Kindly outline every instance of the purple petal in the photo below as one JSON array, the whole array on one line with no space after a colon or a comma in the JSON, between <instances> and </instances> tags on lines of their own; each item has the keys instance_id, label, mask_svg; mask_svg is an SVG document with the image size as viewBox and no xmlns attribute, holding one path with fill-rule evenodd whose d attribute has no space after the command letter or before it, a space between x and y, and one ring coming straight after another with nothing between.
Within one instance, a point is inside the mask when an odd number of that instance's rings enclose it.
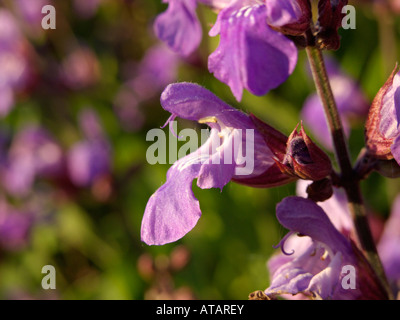
<instances>
[{"instance_id":1,"label":"purple petal","mask_svg":"<svg viewBox=\"0 0 400 320\"><path fill-rule=\"evenodd\" d=\"M12 90L12 89L7 86L0 86L0 94L1 98L0 103L0 117L4 117L5 116L9 113L12 108L14 104L14 94Z\"/></svg>"},{"instance_id":2,"label":"purple petal","mask_svg":"<svg viewBox=\"0 0 400 320\"><path fill-rule=\"evenodd\" d=\"M348 251L348 244L345 239L335 228L327 216L323 209L311 200L298 197L287 197L277 205L277 217L279 221L284 227L288 229L310 237L314 240L321 242L329 247L334 248L338 251Z\"/></svg>"},{"instance_id":3,"label":"purple petal","mask_svg":"<svg viewBox=\"0 0 400 320\"><path fill-rule=\"evenodd\" d=\"M396 283L400 280L400 248L399 244L400 242L400 196L398 196L393 203L391 214L385 225L383 233L379 241L378 247L378 251L387 275L389 280Z\"/></svg>"},{"instance_id":4,"label":"purple petal","mask_svg":"<svg viewBox=\"0 0 400 320\"><path fill-rule=\"evenodd\" d=\"M157 190L150 198L145 210L142 222L141 231L141 237L142 241L149 245L161 245L175 241L181 238L193 228L196 224L201 215L199 204L192 191L192 182L198 175L200 170L201 164L198 157L200 153L196 152L179 160L168 170L166 183Z\"/></svg>"},{"instance_id":5,"label":"purple petal","mask_svg":"<svg viewBox=\"0 0 400 320\"><path fill-rule=\"evenodd\" d=\"M209 57L208 64L210 72L214 73L216 78L229 85L236 99L240 101L242 96L243 88L245 88L255 95L263 95L282 84L294 70L297 60L297 50L294 44L283 35L271 29L266 23L266 10L265 5L257 5L241 7L241 1L234 1L234 3L220 12L215 26L210 32L211 37L220 33L220 43L218 47Z\"/></svg>"},{"instance_id":6,"label":"purple petal","mask_svg":"<svg viewBox=\"0 0 400 320\"><path fill-rule=\"evenodd\" d=\"M267 22L270 26L279 27L292 23L296 22L302 15L301 9L297 2L298 1L286 0L266 0Z\"/></svg>"},{"instance_id":7,"label":"purple petal","mask_svg":"<svg viewBox=\"0 0 400 320\"><path fill-rule=\"evenodd\" d=\"M238 128L252 128L254 126L248 116L238 110L234 109L220 99L208 90L196 84L190 83L179 83L169 85L164 91L161 96L161 104L164 109L181 118L194 121L198 121L202 119L214 117L221 123L226 126ZM210 126L218 126L217 124L209 123Z\"/></svg>"},{"instance_id":8,"label":"purple petal","mask_svg":"<svg viewBox=\"0 0 400 320\"><path fill-rule=\"evenodd\" d=\"M226 104L209 91L197 85L189 83L170 84L161 95L161 103L164 109L172 113L170 120L179 117L208 124L211 128L210 136L204 144L196 151L180 159L168 170L166 183L155 192L148 202L142 223L142 240L150 245L159 245L178 240L193 228L197 222L201 214L198 202L192 191L192 181L197 178L197 185L201 188L223 188L233 177L240 181L239 170L243 168L239 160L240 152L235 153L233 149L239 144L247 152L246 145L248 134L241 134L242 130L256 130L255 126L248 116ZM250 175L258 174L273 164L272 153L267 146L260 133L254 133L252 140L257 153L253 155L254 169Z\"/></svg>"},{"instance_id":9,"label":"purple petal","mask_svg":"<svg viewBox=\"0 0 400 320\"><path fill-rule=\"evenodd\" d=\"M198 2L202 3L209 6L214 9L222 9L228 5L233 0L198 0Z\"/></svg>"},{"instance_id":10,"label":"purple petal","mask_svg":"<svg viewBox=\"0 0 400 320\"><path fill-rule=\"evenodd\" d=\"M242 112L228 105L206 89L198 85L191 83L178 83L169 85L164 91L161 96L161 104L164 109L170 112L174 115L189 120L206 122L212 128L219 130L224 138L223 147L229 148L226 138L233 133L237 136L233 142L235 147L242 146L243 154L247 146L247 134L249 130L254 133L253 141L253 156L245 157L254 159L254 170L250 175L246 174L247 178L261 174L274 164L273 155L261 135L256 129L254 124L248 116ZM242 135L241 139L237 132L233 132L234 129L240 130ZM238 162L237 157L231 161ZM243 178L243 175L239 175L238 179ZM231 163L224 162L227 166ZM225 153L220 153L221 157ZM229 151L225 148L225 152ZM208 154L215 154L213 152Z\"/></svg>"},{"instance_id":11,"label":"purple petal","mask_svg":"<svg viewBox=\"0 0 400 320\"><path fill-rule=\"evenodd\" d=\"M380 132L384 137L388 139L397 137L399 134L398 128L399 122L398 118L400 106L400 99L399 95L398 90L400 86L400 71L394 76L392 86L388 90L383 98L382 105L380 109L380 115L381 119L379 124L379 128Z\"/></svg>"},{"instance_id":12,"label":"purple petal","mask_svg":"<svg viewBox=\"0 0 400 320\"><path fill-rule=\"evenodd\" d=\"M342 255L338 252L332 259L329 265L320 272L313 277L310 282L307 291L311 292L319 298L324 299L329 298L333 296L336 289L340 280L341 273L342 267Z\"/></svg>"},{"instance_id":13,"label":"purple petal","mask_svg":"<svg viewBox=\"0 0 400 320\"><path fill-rule=\"evenodd\" d=\"M198 48L202 38L202 29L196 14L196 9L197 5L196 0L165 0L163 1L169 3L168 9L157 17L154 26L155 32L158 38L165 42L172 50L184 56L188 56Z\"/></svg>"},{"instance_id":14,"label":"purple petal","mask_svg":"<svg viewBox=\"0 0 400 320\"><path fill-rule=\"evenodd\" d=\"M354 226L351 218L351 214L349 210L348 202L345 194L343 190L333 187L333 194L331 198L323 202L317 203L324 211L327 215L334 226L338 230L345 236L350 236L354 229ZM296 194L304 198L308 196L306 192L307 187L313 182L305 180L298 180L296 187Z\"/></svg>"}]
</instances>

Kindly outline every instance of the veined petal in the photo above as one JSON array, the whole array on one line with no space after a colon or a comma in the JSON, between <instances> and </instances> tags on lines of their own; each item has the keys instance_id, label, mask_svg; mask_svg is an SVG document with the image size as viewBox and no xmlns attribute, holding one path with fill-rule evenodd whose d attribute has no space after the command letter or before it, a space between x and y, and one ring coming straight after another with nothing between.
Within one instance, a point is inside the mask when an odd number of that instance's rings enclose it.
<instances>
[{"instance_id":1,"label":"veined petal","mask_svg":"<svg viewBox=\"0 0 400 320\"><path fill-rule=\"evenodd\" d=\"M196 10L197 4L196 0L165 0L163 1L169 3L168 9L163 13L159 15L155 21L154 26L155 32L158 38L165 42L172 50L184 56L188 56L197 49L201 41L202 35L202 29L196 14Z\"/></svg>"},{"instance_id":2,"label":"veined petal","mask_svg":"<svg viewBox=\"0 0 400 320\"><path fill-rule=\"evenodd\" d=\"M201 165L200 153L196 152L183 158L178 161L168 170L166 183L159 188L150 198L146 207L142 222L141 231L141 240L149 245L161 245L167 243L173 242L181 238L193 228L196 224L201 215L199 203L192 190L192 182L198 175Z\"/></svg>"},{"instance_id":3,"label":"veined petal","mask_svg":"<svg viewBox=\"0 0 400 320\"><path fill-rule=\"evenodd\" d=\"M265 172L274 165L273 154L254 124L248 115L228 105L206 89L198 85L191 83L179 83L169 85L164 91L161 97L161 104L164 109L179 117L186 119L205 123L213 129L217 129L222 139L220 151L223 151L219 157L228 158L224 163L227 170L232 162L237 164L235 167L235 181L250 179L260 175ZM239 161L241 156L246 160L253 161L253 171L245 174L243 168L244 164ZM234 150L230 153L232 146L228 148L230 133L234 133L232 142ZM217 158L216 152L209 152L215 156ZM251 154L246 154L249 150ZM206 180L202 180L201 185ZM241 169L241 173L237 172Z\"/></svg>"},{"instance_id":4,"label":"veined petal","mask_svg":"<svg viewBox=\"0 0 400 320\"><path fill-rule=\"evenodd\" d=\"M214 73L215 77L229 86L237 100L241 101L242 93L244 88L256 95L263 95L282 84L294 70L297 60L297 50L293 42L288 39L282 34L271 29L266 22L266 6L257 4L243 7L241 1L234 1L231 5L220 12L215 26L210 32L211 36L220 33L220 43L218 47L209 57L208 64L210 72Z\"/></svg>"},{"instance_id":5,"label":"veined petal","mask_svg":"<svg viewBox=\"0 0 400 320\"><path fill-rule=\"evenodd\" d=\"M310 237L316 241L320 242L331 248L335 248L337 251L348 252L349 246L345 239L335 228L321 207L310 200L298 197L287 197L282 202L277 205L277 217L279 221L284 227L288 229Z\"/></svg>"}]
</instances>

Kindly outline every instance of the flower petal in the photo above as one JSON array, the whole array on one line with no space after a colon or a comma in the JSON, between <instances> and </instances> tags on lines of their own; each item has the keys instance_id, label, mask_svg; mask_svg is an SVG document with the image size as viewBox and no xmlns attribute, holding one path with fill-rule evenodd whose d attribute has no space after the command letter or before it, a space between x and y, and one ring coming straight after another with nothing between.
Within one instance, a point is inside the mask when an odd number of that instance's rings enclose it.
<instances>
[{"instance_id":1,"label":"flower petal","mask_svg":"<svg viewBox=\"0 0 400 320\"><path fill-rule=\"evenodd\" d=\"M163 0L169 3L168 9L163 13L158 16L154 24L155 32L158 38L165 42L172 50L184 56L188 56L198 48L202 38L202 29L196 14L196 10L197 4L196 0Z\"/></svg>"},{"instance_id":2,"label":"flower petal","mask_svg":"<svg viewBox=\"0 0 400 320\"><path fill-rule=\"evenodd\" d=\"M175 241L181 238L193 228L196 224L201 215L199 204L192 191L192 182L198 175L201 164L195 159L194 155L189 155L176 162L168 171L166 183L157 190L150 198L146 207L142 222L141 231L141 240L150 245L161 245Z\"/></svg>"},{"instance_id":3,"label":"flower petal","mask_svg":"<svg viewBox=\"0 0 400 320\"><path fill-rule=\"evenodd\" d=\"M310 237L315 240L324 244L331 248L335 248L335 251L349 252L349 246L345 239L335 228L322 208L312 201L308 199L293 196L286 198L277 205L277 217L279 221L284 227L288 229Z\"/></svg>"},{"instance_id":4,"label":"flower petal","mask_svg":"<svg viewBox=\"0 0 400 320\"><path fill-rule=\"evenodd\" d=\"M211 36L220 33L220 43L218 47L209 57L208 64L210 72L214 73L216 78L229 85L236 99L240 101L242 96L243 88L245 88L255 95L263 95L282 84L294 70L297 60L297 50L294 44L282 34L271 29L266 22L266 10L265 5L257 5L241 7L241 1L234 1L231 5L220 12L215 26L210 32Z\"/></svg>"}]
</instances>

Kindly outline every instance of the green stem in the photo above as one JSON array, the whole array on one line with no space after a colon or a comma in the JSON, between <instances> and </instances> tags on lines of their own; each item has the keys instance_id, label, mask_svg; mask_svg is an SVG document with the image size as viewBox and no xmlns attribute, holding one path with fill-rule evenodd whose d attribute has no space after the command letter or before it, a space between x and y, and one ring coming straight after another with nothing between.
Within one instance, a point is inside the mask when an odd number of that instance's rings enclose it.
<instances>
[{"instance_id":1,"label":"green stem","mask_svg":"<svg viewBox=\"0 0 400 320\"><path fill-rule=\"evenodd\" d=\"M376 247L369 225L362 197L359 181L352 167L346 139L344 133L342 124L332 91L330 84L321 50L312 46L307 46L306 50L316 88L324 109L326 119L329 127L333 142L336 157L341 173L341 184L345 190L356 231L359 242L366 255L367 258L387 292L389 299L393 297L381 262Z\"/></svg>"}]
</instances>

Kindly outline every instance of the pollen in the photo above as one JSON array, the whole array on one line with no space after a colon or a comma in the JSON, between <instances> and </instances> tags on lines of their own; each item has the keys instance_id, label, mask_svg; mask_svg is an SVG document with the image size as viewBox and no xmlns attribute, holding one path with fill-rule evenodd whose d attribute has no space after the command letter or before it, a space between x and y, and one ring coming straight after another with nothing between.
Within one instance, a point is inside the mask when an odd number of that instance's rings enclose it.
<instances>
[{"instance_id":1,"label":"pollen","mask_svg":"<svg viewBox=\"0 0 400 320\"><path fill-rule=\"evenodd\" d=\"M218 123L217 118L213 116L209 116L211 117L205 117L198 120L198 123L202 124L211 123Z\"/></svg>"}]
</instances>

